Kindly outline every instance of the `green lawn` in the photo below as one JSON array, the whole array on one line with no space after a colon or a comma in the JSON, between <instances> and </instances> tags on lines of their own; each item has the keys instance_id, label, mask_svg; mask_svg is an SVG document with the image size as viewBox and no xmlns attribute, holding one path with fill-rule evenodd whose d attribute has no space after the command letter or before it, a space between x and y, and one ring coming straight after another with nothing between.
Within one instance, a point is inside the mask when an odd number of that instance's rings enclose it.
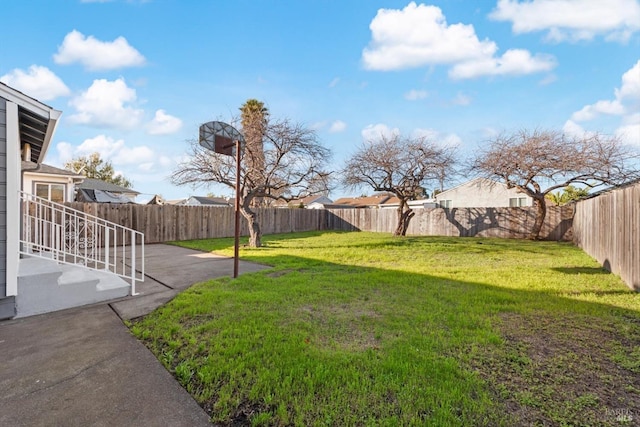
<instances>
[{"instance_id":1,"label":"green lawn","mask_svg":"<svg viewBox=\"0 0 640 427\"><path fill-rule=\"evenodd\" d=\"M629 291L619 278L604 271L578 248L566 243L489 239L420 237L394 238L381 233L313 233L265 236L263 249L241 248L240 258L274 266L262 272L197 284L130 328L157 356L219 425L430 425L435 426L632 425L640 420L640 294ZM179 242L183 246L232 255L232 239Z\"/></svg>"}]
</instances>

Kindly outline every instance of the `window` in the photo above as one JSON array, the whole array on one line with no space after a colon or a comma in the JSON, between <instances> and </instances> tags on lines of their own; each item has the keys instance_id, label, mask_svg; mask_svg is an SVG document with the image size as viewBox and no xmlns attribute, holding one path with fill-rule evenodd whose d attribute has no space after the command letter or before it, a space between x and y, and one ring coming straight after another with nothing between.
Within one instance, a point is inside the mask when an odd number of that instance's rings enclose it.
<instances>
[{"instance_id":1,"label":"window","mask_svg":"<svg viewBox=\"0 0 640 427\"><path fill-rule=\"evenodd\" d=\"M65 202L65 184L45 183L35 183L35 194L36 196L44 198L53 202L61 203Z\"/></svg>"},{"instance_id":2,"label":"window","mask_svg":"<svg viewBox=\"0 0 640 427\"><path fill-rule=\"evenodd\" d=\"M526 197L518 197L514 198L510 198L509 201L509 207L521 207L528 206L527 199Z\"/></svg>"},{"instance_id":3,"label":"window","mask_svg":"<svg viewBox=\"0 0 640 427\"><path fill-rule=\"evenodd\" d=\"M442 208L451 208L452 206L452 200L439 200L439 206Z\"/></svg>"}]
</instances>

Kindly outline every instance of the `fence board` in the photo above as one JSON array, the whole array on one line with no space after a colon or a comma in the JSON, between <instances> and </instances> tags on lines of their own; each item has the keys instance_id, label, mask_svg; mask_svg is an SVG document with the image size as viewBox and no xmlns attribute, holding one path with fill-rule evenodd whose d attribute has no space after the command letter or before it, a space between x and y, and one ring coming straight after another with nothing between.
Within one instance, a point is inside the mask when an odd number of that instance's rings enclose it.
<instances>
[{"instance_id":1,"label":"fence board","mask_svg":"<svg viewBox=\"0 0 640 427\"><path fill-rule=\"evenodd\" d=\"M610 271L618 275L633 289L640 290L640 183L630 186L617 189L577 203L573 226L573 239L575 243Z\"/></svg>"}]
</instances>

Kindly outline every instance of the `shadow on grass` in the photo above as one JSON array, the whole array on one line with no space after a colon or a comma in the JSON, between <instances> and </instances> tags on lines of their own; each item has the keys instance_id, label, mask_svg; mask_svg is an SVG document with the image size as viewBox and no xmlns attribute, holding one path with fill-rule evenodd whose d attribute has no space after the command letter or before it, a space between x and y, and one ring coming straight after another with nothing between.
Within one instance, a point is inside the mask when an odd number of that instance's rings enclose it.
<instances>
[{"instance_id":1,"label":"shadow on grass","mask_svg":"<svg viewBox=\"0 0 640 427\"><path fill-rule=\"evenodd\" d=\"M275 253L279 241L293 242L285 237L274 239L268 235L266 248L250 250L242 258L274 266L272 270L196 285L132 328L219 423L232 426L239 423L348 425L378 423L437 425L530 425L535 424L618 425L613 415L625 410L640 417L640 378L634 371L634 353L640 344L640 314L636 311L601 303L580 301L558 295L558 290L539 291L499 287L500 277L488 275L482 283L395 270L354 265ZM411 245L411 238L378 242L374 239L363 244L335 242L337 248L385 249ZM559 273L570 274L600 269L585 267L555 268ZM460 242L460 253L482 245L484 240ZM618 289L602 289L602 294L635 294ZM513 249L512 243L491 241L495 251L496 245ZM435 238L433 244L457 246ZM566 287L575 291L573 280ZM313 249L328 249L325 244Z\"/></svg>"},{"instance_id":2,"label":"shadow on grass","mask_svg":"<svg viewBox=\"0 0 640 427\"><path fill-rule=\"evenodd\" d=\"M558 267L556 268L552 268L552 270L565 274L570 275L578 275L582 274L595 275L607 275L612 274L603 267Z\"/></svg>"}]
</instances>

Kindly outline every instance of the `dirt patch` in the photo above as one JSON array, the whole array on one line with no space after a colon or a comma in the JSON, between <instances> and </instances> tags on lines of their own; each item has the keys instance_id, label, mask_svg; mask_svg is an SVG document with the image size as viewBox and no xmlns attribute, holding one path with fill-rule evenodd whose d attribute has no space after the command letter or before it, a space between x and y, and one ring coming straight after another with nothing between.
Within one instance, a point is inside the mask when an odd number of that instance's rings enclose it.
<instances>
[{"instance_id":1,"label":"dirt patch","mask_svg":"<svg viewBox=\"0 0 640 427\"><path fill-rule=\"evenodd\" d=\"M379 348L381 338L375 331L375 321L382 316L372 309L350 304L340 304L342 305L319 306L320 307L304 306L299 308L300 317L313 325L314 335L309 338L309 342L322 347L352 351L362 351Z\"/></svg>"},{"instance_id":2,"label":"dirt patch","mask_svg":"<svg viewBox=\"0 0 640 427\"><path fill-rule=\"evenodd\" d=\"M497 347L474 349L471 365L487 382L498 400L504 403L514 426L598 425L603 426L640 425L640 360L635 360L636 356L640 356L640 328L633 322L596 318L583 315L515 314L503 314L499 319L498 326L505 343Z\"/></svg>"}]
</instances>

